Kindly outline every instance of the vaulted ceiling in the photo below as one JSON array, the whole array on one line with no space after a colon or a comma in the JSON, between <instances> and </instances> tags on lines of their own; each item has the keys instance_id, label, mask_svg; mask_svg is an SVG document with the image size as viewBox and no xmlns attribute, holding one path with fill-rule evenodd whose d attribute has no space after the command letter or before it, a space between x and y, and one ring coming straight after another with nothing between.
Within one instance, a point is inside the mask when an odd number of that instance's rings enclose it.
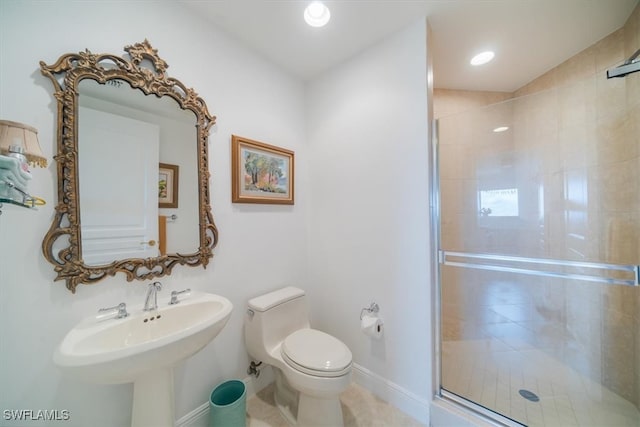
<instances>
[{"instance_id":1,"label":"vaulted ceiling","mask_svg":"<svg viewBox=\"0 0 640 427\"><path fill-rule=\"evenodd\" d=\"M432 30L435 86L441 88L476 90L513 91L621 27L637 4L638 0L345 0L324 1L331 11L331 20L327 26L320 28L308 27L302 18L304 9L310 2L298 0L179 0L184 4L285 70L304 80L310 79L405 26L427 17ZM485 66L473 68L468 65L472 54L488 49L495 51L496 58Z\"/></svg>"}]
</instances>

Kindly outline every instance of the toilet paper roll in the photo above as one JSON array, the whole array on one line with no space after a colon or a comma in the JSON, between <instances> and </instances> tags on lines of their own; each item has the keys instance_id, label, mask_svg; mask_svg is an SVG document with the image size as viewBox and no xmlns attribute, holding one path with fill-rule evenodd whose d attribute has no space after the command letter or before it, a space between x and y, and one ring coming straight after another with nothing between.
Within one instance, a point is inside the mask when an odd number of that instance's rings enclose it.
<instances>
[{"instance_id":1,"label":"toilet paper roll","mask_svg":"<svg viewBox=\"0 0 640 427\"><path fill-rule=\"evenodd\" d=\"M368 315L364 315L361 320L361 329L364 334L374 338L375 339L381 339L383 332L383 322L381 318L376 317Z\"/></svg>"}]
</instances>

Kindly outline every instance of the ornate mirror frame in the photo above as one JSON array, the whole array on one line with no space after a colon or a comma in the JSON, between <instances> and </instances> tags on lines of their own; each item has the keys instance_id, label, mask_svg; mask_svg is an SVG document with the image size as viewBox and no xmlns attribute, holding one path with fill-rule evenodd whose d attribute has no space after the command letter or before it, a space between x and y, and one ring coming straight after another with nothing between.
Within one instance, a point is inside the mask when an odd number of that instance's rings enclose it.
<instances>
[{"instance_id":1,"label":"ornate mirror frame","mask_svg":"<svg viewBox=\"0 0 640 427\"><path fill-rule=\"evenodd\" d=\"M74 294L78 284L91 284L122 271L128 280L145 280L170 274L175 265L207 266L218 240L218 232L213 220L209 197L208 143L209 129L215 122L216 118L210 114L204 101L196 92L179 81L166 75L167 63L158 56L156 51L145 38L144 42L124 47L129 58L108 54L92 54L88 49L84 52L63 54L53 66L40 61L41 72L53 82L58 109L57 134L57 153L53 156L57 164L58 187L57 204L53 221L42 243L42 248L45 258L52 263L57 274L56 280L66 280L66 287ZM196 115L198 161L199 245L197 252L189 254L168 254L153 258L133 258L118 260L106 265L90 266L84 263L82 256L78 162L77 114L78 110L78 84L85 79L92 79L102 84L114 78L127 81L133 90L141 90L145 95L166 96L173 98L182 110L191 110Z\"/></svg>"}]
</instances>

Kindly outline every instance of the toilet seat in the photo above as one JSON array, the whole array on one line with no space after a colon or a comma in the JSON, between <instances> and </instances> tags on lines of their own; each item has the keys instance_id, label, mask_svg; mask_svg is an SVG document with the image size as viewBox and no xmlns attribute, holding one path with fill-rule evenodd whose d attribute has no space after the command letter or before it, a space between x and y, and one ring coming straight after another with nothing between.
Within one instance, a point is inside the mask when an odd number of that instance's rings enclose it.
<instances>
[{"instance_id":1,"label":"toilet seat","mask_svg":"<svg viewBox=\"0 0 640 427\"><path fill-rule=\"evenodd\" d=\"M324 377L338 377L346 374L351 370L352 355L348 347L338 339L321 331L313 329L300 329L289 335L284 341L281 347L281 354L285 362L296 370L313 376Z\"/></svg>"}]
</instances>

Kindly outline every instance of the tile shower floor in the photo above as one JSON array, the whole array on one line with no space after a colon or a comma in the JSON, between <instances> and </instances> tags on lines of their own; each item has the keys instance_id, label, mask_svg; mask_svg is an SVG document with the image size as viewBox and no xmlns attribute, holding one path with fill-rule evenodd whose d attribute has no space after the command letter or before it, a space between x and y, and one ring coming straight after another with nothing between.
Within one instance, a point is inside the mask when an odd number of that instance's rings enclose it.
<instances>
[{"instance_id":1,"label":"tile shower floor","mask_svg":"<svg viewBox=\"0 0 640 427\"><path fill-rule=\"evenodd\" d=\"M376 397L362 387L352 383L346 391L340 397L346 427L421 427L425 426L396 408ZM273 383L247 400L248 427L289 427L288 423L280 414L274 402L273 395Z\"/></svg>"},{"instance_id":2,"label":"tile shower floor","mask_svg":"<svg viewBox=\"0 0 640 427\"><path fill-rule=\"evenodd\" d=\"M529 283L494 280L484 277L475 281L466 275L459 280L450 280L443 295L442 385L446 390L531 427L640 427L640 412L635 405L606 387L584 372L589 372L581 362L585 350L580 348L563 320L568 314L562 311L565 306L563 293L559 294L561 303L554 304L551 292L561 288L552 283L547 288ZM519 394L520 390L532 392L540 399L536 402L528 400ZM595 357L594 367L604 369Z\"/></svg>"},{"instance_id":3,"label":"tile shower floor","mask_svg":"<svg viewBox=\"0 0 640 427\"><path fill-rule=\"evenodd\" d=\"M529 426L564 427L576 426L595 427L640 427L640 413L633 404L543 352L536 349L516 350L498 339L482 339L462 341L447 341L443 343L443 378L448 390ZM531 402L521 396L518 390L528 390L539 396L539 402Z\"/></svg>"}]
</instances>

